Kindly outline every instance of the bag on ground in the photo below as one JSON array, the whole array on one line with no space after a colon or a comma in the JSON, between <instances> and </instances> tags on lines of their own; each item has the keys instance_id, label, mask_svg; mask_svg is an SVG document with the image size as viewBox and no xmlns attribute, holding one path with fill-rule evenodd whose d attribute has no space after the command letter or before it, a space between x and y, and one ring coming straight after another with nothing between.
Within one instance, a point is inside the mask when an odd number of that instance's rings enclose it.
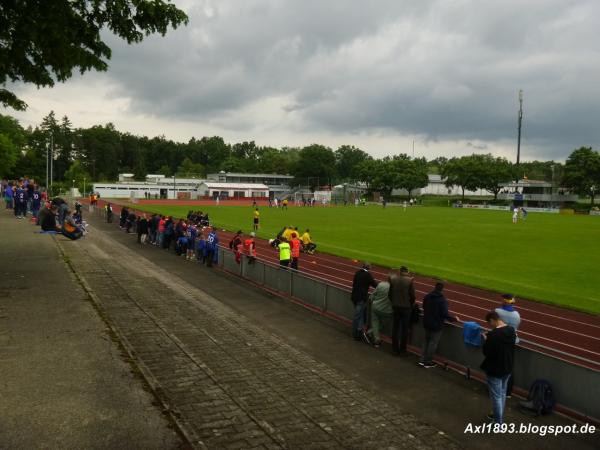
<instances>
[{"instance_id":1,"label":"bag on ground","mask_svg":"<svg viewBox=\"0 0 600 450\"><path fill-rule=\"evenodd\" d=\"M524 413L531 416L536 416L545 415L551 413L556 403L551 383L547 380L540 379L533 381L528 394L527 400L519 402L519 409Z\"/></svg>"}]
</instances>

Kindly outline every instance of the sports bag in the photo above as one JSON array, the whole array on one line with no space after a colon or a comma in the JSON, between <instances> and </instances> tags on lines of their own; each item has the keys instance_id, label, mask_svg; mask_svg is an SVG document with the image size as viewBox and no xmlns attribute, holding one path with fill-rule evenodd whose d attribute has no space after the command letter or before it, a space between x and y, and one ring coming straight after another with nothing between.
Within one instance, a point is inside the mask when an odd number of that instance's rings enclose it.
<instances>
[{"instance_id":1,"label":"sports bag","mask_svg":"<svg viewBox=\"0 0 600 450\"><path fill-rule=\"evenodd\" d=\"M537 416L549 414L553 409L556 403L551 383L547 380L540 379L533 381L528 394L527 400L519 402L519 409L525 414L533 416Z\"/></svg>"},{"instance_id":2,"label":"sports bag","mask_svg":"<svg viewBox=\"0 0 600 450\"><path fill-rule=\"evenodd\" d=\"M464 322L463 327L463 338L465 345L479 347L482 345L482 329L480 325L476 322Z\"/></svg>"}]
</instances>

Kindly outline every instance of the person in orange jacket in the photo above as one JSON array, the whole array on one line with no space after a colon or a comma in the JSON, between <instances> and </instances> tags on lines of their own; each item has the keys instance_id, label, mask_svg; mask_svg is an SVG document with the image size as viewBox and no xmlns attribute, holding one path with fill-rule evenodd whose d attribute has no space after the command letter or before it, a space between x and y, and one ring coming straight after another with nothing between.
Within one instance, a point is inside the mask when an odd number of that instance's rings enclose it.
<instances>
[{"instance_id":1,"label":"person in orange jacket","mask_svg":"<svg viewBox=\"0 0 600 450\"><path fill-rule=\"evenodd\" d=\"M301 242L298 236L297 232L292 232L291 235L290 245L291 247L291 254L292 258L291 263L291 268L298 271L298 261L300 256Z\"/></svg>"},{"instance_id":2,"label":"person in orange jacket","mask_svg":"<svg viewBox=\"0 0 600 450\"><path fill-rule=\"evenodd\" d=\"M249 238L247 238L244 242L244 249L247 256L248 262L248 264L253 264L256 259L257 253L256 248L256 244L254 239L255 237L255 233L251 231Z\"/></svg>"}]
</instances>

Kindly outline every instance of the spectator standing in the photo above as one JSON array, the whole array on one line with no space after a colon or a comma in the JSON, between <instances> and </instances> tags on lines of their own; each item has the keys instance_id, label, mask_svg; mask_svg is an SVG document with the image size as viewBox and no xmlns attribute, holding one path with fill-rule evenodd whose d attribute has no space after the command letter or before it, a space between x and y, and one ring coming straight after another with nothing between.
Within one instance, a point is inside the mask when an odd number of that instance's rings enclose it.
<instances>
[{"instance_id":1,"label":"spectator standing","mask_svg":"<svg viewBox=\"0 0 600 450\"><path fill-rule=\"evenodd\" d=\"M229 247L235 255L235 259L236 263L240 264L241 260L242 235L242 231L238 229L238 231L234 237L233 237L229 243Z\"/></svg>"},{"instance_id":2,"label":"spectator standing","mask_svg":"<svg viewBox=\"0 0 600 450\"><path fill-rule=\"evenodd\" d=\"M219 240L218 235L214 226L210 231L206 239L206 263L207 267L211 267L216 258L218 247Z\"/></svg>"},{"instance_id":3,"label":"spectator standing","mask_svg":"<svg viewBox=\"0 0 600 450\"><path fill-rule=\"evenodd\" d=\"M18 186L15 193L15 208L14 206L15 215L19 220L25 218L27 209L27 193L26 189L22 186Z\"/></svg>"},{"instance_id":4,"label":"spectator standing","mask_svg":"<svg viewBox=\"0 0 600 450\"><path fill-rule=\"evenodd\" d=\"M382 281L377 284L377 286L370 296L370 314L367 315L370 319L370 325L367 333L372 339L372 343L377 349L381 343L380 335L380 331L383 323L391 319L393 311L388 295L390 286L388 281Z\"/></svg>"},{"instance_id":5,"label":"spectator standing","mask_svg":"<svg viewBox=\"0 0 600 450\"><path fill-rule=\"evenodd\" d=\"M188 242L186 256L186 260L192 261L194 258L194 253L196 246L196 241L198 233L198 229L196 224L193 223L188 226L186 231L186 235Z\"/></svg>"},{"instance_id":6,"label":"spectator standing","mask_svg":"<svg viewBox=\"0 0 600 450\"><path fill-rule=\"evenodd\" d=\"M37 219L41 205L41 194L39 190L37 185L36 185L32 194L32 198L31 203L32 213L33 217L37 220Z\"/></svg>"},{"instance_id":7,"label":"spectator standing","mask_svg":"<svg viewBox=\"0 0 600 450\"><path fill-rule=\"evenodd\" d=\"M357 271L354 276L352 286L351 300L354 306L354 313L352 325L352 335L355 340L363 340L368 343L371 343L364 329L365 325L366 307L369 297L369 288L378 286L370 271L371 266L370 263L365 261L362 265L362 268Z\"/></svg>"},{"instance_id":8,"label":"spectator standing","mask_svg":"<svg viewBox=\"0 0 600 450\"><path fill-rule=\"evenodd\" d=\"M164 236L166 228L166 220L164 216L161 216L158 222L157 231L157 241L156 246L157 244L160 248L161 247L163 246Z\"/></svg>"},{"instance_id":9,"label":"spectator standing","mask_svg":"<svg viewBox=\"0 0 600 450\"><path fill-rule=\"evenodd\" d=\"M395 354L402 355L406 355L411 314L413 306L415 302L415 291L413 278L409 276L409 271L407 267L402 266L398 275L393 274L389 276L389 281L390 285L389 292L389 297L392 304L393 310L392 346Z\"/></svg>"},{"instance_id":10,"label":"spectator standing","mask_svg":"<svg viewBox=\"0 0 600 450\"><path fill-rule=\"evenodd\" d=\"M128 208L124 207L121 210L120 215L120 219L119 224L120 228L124 228L125 226L126 221L129 215L129 213ZM92 205L93 203L93 194L92 196Z\"/></svg>"},{"instance_id":11,"label":"spectator standing","mask_svg":"<svg viewBox=\"0 0 600 450\"><path fill-rule=\"evenodd\" d=\"M298 237L297 232L293 232L291 235L290 248L291 246L291 268L298 271L298 265L300 254L301 243Z\"/></svg>"},{"instance_id":12,"label":"spectator standing","mask_svg":"<svg viewBox=\"0 0 600 450\"><path fill-rule=\"evenodd\" d=\"M516 337L515 344L519 344L518 330L521 320L519 312L515 308L515 296L512 294L503 294L503 305L495 310L498 314L501 320L508 325L514 328ZM508 382L506 395L508 399L512 397L512 391L514 380L514 375L512 372Z\"/></svg>"},{"instance_id":13,"label":"spectator standing","mask_svg":"<svg viewBox=\"0 0 600 450\"><path fill-rule=\"evenodd\" d=\"M6 204L6 209L13 209L14 193L14 189L12 183L13 182L9 182L6 187L4 192L4 196Z\"/></svg>"},{"instance_id":14,"label":"spectator standing","mask_svg":"<svg viewBox=\"0 0 600 450\"><path fill-rule=\"evenodd\" d=\"M105 206L106 218L107 223L112 223L113 212L112 205L109 203L108 202Z\"/></svg>"},{"instance_id":15,"label":"spectator standing","mask_svg":"<svg viewBox=\"0 0 600 450\"><path fill-rule=\"evenodd\" d=\"M289 267L291 256L291 248L289 243L285 237L282 237L280 242L278 246L279 254L280 266L287 269Z\"/></svg>"},{"instance_id":16,"label":"spectator standing","mask_svg":"<svg viewBox=\"0 0 600 450\"><path fill-rule=\"evenodd\" d=\"M251 232L248 239L245 240L243 245L247 256L248 264L254 264L255 260L256 260L257 252L255 240L255 233Z\"/></svg>"},{"instance_id":17,"label":"spectator standing","mask_svg":"<svg viewBox=\"0 0 600 450\"><path fill-rule=\"evenodd\" d=\"M508 381L513 370L514 351L516 336L514 328L506 324L500 317L496 311L491 311L486 316L485 320L490 325L491 329L488 333L484 335L483 353L485 358L480 367L486 374L490 397L492 404L492 414L487 417L499 424L503 424L506 395Z\"/></svg>"},{"instance_id":18,"label":"spectator standing","mask_svg":"<svg viewBox=\"0 0 600 450\"><path fill-rule=\"evenodd\" d=\"M433 361L433 357L436 351L443 331L444 321L448 321L453 322L458 320L456 316L451 316L448 311L448 302L443 293L444 283L438 282L435 286L434 290L426 295L423 300L423 324L425 331L425 335L421 357L418 364L423 367L428 368L437 367Z\"/></svg>"},{"instance_id":19,"label":"spectator standing","mask_svg":"<svg viewBox=\"0 0 600 450\"><path fill-rule=\"evenodd\" d=\"M148 233L148 221L146 215L144 214L139 220L137 227L137 229L138 243L143 244L145 244Z\"/></svg>"}]
</instances>

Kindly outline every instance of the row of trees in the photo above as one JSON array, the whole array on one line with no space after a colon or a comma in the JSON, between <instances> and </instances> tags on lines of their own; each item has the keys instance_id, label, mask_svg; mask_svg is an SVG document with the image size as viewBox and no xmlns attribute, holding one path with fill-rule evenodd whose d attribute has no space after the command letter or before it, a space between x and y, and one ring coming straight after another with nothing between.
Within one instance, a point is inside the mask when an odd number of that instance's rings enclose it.
<instances>
[{"instance_id":1,"label":"row of trees","mask_svg":"<svg viewBox=\"0 0 600 450\"><path fill-rule=\"evenodd\" d=\"M393 189L405 189L410 196L417 189L427 186L429 173L439 173L445 178L447 186L458 186L464 191L485 189L497 198L500 183L524 177L555 182L593 199L600 186L600 154L589 147L583 147L573 152L564 164L552 161L537 161L522 163L517 167L506 159L486 154L476 154L451 158L440 157L429 161L424 158L413 158L403 154L376 159L357 147L345 145L335 150L322 145L315 144L301 148L257 146L254 141L228 144L219 136L190 139L187 143L176 142L162 137L149 138L120 132L111 124L75 129L68 117L58 118L51 111L38 127L25 129L13 117L0 115L0 175L4 177L19 177L25 175L45 181L47 157L53 157L53 180L70 184L73 180L80 189L84 181L114 181L119 173L133 173L138 180L142 180L150 173L190 178L200 178L217 171L290 174L294 176L294 184L313 188L345 182L364 182L371 191L377 191L389 198Z\"/></svg>"}]
</instances>

